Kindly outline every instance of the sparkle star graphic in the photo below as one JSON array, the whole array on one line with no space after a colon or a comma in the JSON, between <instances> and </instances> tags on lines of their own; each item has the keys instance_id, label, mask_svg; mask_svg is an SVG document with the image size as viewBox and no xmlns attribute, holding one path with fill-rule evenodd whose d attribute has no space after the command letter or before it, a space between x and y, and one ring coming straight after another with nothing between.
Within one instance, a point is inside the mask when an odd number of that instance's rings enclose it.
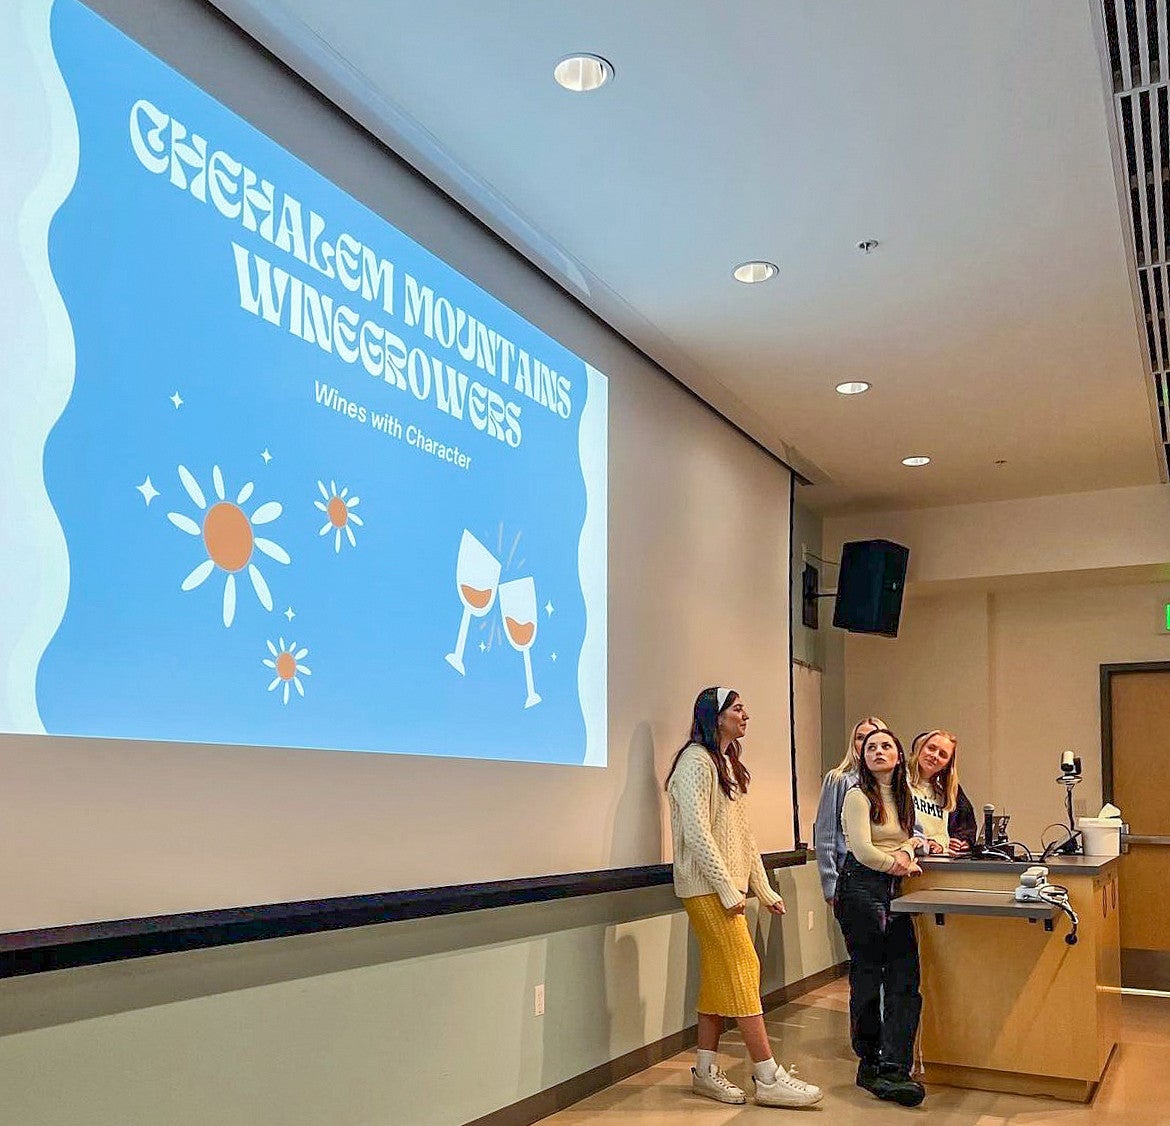
<instances>
[{"instance_id":1,"label":"sparkle star graphic","mask_svg":"<svg viewBox=\"0 0 1170 1126\"><path fill-rule=\"evenodd\" d=\"M296 615L291 606L289 606L284 613L284 615L290 623Z\"/></svg>"},{"instance_id":2,"label":"sparkle star graphic","mask_svg":"<svg viewBox=\"0 0 1170 1126\"><path fill-rule=\"evenodd\" d=\"M153 485L148 475L142 484L134 488L142 494L147 507L153 499L161 494Z\"/></svg>"},{"instance_id":3,"label":"sparkle star graphic","mask_svg":"<svg viewBox=\"0 0 1170 1126\"><path fill-rule=\"evenodd\" d=\"M176 409L180 408L184 401L177 391L170 398Z\"/></svg>"},{"instance_id":4,"label":"sparkle star graphic","mask_svg":"<svg viewBox=\"0 0 1170 1126\"><path fill-rule=\"evenodd\" d=\"M266 447L260 455L264 461L266 465L274 458Z\"/></svg>"},{"instance_id":5,"label":"sparkle star graphic","mask_svg":"<svg viewBox=\"0 0 1170 1126\"><path fill-rule=\"evenodd\" d=\"M551 617L554 611L554 607L551 601L547 602L544 608L547 615Z\"/></svg>"},{"instance_id":6,"label":"sparkle star graphic","mask_svg":"<svg viewBox=\"0 0 1170 1126\"><path fill-rule=\"evenodd\" d=\"M479 649L482 653L486 651L486 644L481 641L479 645Z\"/></svg>"},{"instance_id":7,"label":"sparkle star graphic","mask_svg":"<svg viewBox=\"0 0 1170 1126\"><path fill-rule=\"evenodd\" d=\"M551 655L551 660L555 663L557 660L557 655L554 651Z\"/></svg>"}]
</instances>

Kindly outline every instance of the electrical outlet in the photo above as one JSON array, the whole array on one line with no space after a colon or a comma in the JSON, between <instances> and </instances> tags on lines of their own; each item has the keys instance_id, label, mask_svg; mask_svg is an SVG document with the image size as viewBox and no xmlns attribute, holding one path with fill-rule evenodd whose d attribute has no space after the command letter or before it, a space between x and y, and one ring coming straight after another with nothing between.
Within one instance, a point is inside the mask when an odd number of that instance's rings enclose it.
<instances>
[{"instance_id":1,"label":"electrical outlet","mask_svg":"<svg viewBox=\"0 0 1170 1126\"><path fill-rule=\"evenodd\" d=\"M535 986L534 995L534 1015L539 1017L544 1015L545 1011L545 986L543 982Z\"/></svg>"},{"instance_id":2,"label":"electrical outlet","mask_svg":"<svg viewBox=\"0 0 1170 1126\"><path fill-rule=\"evenodd\" d=\"M815 920L814 911L810 909L807 914L807 926L809 931L814 930Z\"/></svg>"}]
</instances>

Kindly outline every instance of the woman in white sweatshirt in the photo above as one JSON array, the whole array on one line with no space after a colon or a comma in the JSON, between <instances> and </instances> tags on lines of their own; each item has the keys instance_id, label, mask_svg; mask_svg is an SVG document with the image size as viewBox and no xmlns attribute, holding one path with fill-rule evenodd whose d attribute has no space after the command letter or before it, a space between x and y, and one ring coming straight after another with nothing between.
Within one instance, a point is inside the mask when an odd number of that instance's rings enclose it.
<instances>
[{"instance_id":1,"label":"woman in white sweatshirt","mask_svg":"<svg viewBox=\"0 0 1170 1126\"><path fill-rule=\"evenodd\" d=\"M705 688L695 701L690 738L676 756L666 781L671 817L674 887L682 900L699 945L698 1056L692 1072L694 1092L725 1103L745 1103L746 1095L716 1065L716 1054L725 1016L736 1020L752 1060L756 1103L769 1106L798 1107L813 1105L823 1097L819 1088L803 1082L775 1062L762 1014L759 961L744 917L748 891L756 894L761 907L778 916L784 913L784 903L769 883L748 820L746 799L751 775L741 759L741 743L750 717L742 700L731 688Z\"/></svg>"},{"instance_id":2,"label":"woman in white sweatshirt","mask_svg":"<svg viewBox=\"0 0 1170 1126\"><path fill-rule=\"evenodd\" d=\"M912 743L907 764L910 783L919 824L932 852L959 856L967 854L975 841L977 827L973 808L959 782L958 757L958 743L955 735L942 729L933 729L917 736Z\"/></svg>"}]
</instances>

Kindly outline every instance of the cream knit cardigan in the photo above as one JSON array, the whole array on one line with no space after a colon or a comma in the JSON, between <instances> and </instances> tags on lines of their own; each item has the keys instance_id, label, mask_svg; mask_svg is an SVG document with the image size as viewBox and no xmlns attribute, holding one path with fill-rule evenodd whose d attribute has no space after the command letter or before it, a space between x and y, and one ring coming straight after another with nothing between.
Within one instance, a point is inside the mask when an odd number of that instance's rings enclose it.
<instances>
[{"instance_id":1,"label":"cream knit cardigan","mask_svg":"<svg viewBox=\"0 0 1170 1126\"><path fill-rule=\"evenodd\" d=\"M747 818L747 795L737 792L734 800L728 798L719 785L716 769L706 749L693 743L681 754L667 787L671 818L674 888L680 899L715 893L728 910L743 902L745 888L754 893L765 908L782 901L769 882Z\"/></svg>"}]
</instances>

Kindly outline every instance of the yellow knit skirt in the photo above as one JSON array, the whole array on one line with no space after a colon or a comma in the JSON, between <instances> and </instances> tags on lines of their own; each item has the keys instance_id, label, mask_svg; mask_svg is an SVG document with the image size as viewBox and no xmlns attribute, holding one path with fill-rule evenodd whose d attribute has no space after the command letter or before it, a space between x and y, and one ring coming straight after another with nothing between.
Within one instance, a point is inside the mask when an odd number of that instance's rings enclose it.
<instances>
[{"instance_id":1,"label":"yellow knit skirt","mask_svg":"<svg viewBox=\"0 0 1170 1126\"><path fill-rule=\"evenodd\" d=\"M682 900L699 945L700 957L700 984L697 1007L699 1013L737 1017L762 1014L760 990L760 964L743 914L729 914L715 893Z\"/></svg>"}]
</instances>

